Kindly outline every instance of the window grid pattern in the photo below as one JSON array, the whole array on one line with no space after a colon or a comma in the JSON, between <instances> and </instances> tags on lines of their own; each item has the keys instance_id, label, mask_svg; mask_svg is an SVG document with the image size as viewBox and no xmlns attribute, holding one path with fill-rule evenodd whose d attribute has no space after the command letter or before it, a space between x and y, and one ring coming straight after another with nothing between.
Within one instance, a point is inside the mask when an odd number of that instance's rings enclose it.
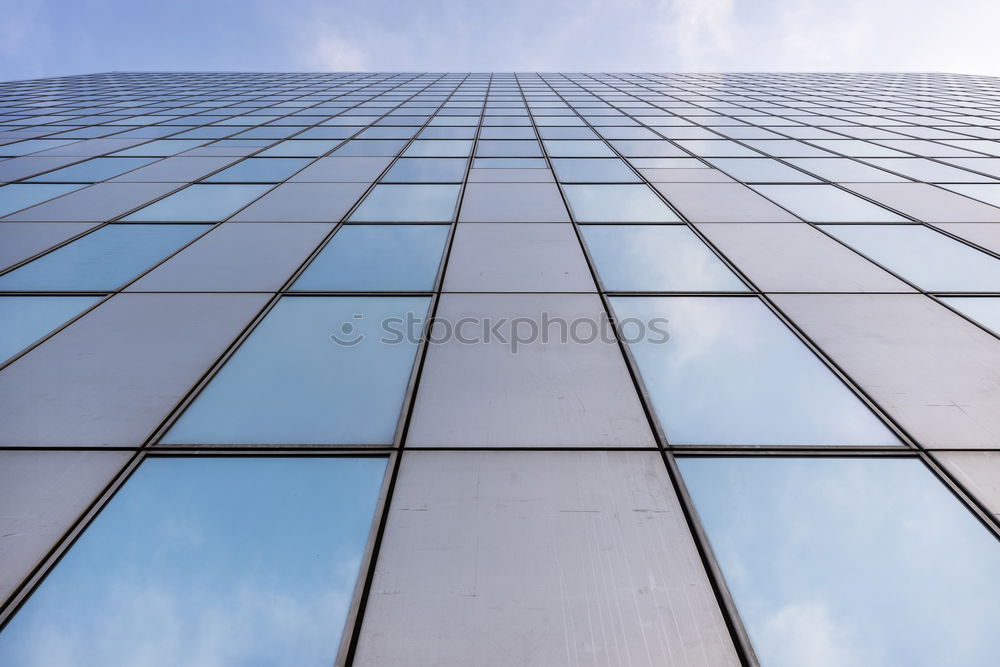
<instances>
[{"instance_id":1,"label":"window grid pattern","mask_svg":"<svg viewBox=\"0 0 1000 667\"><path fill-rule=\"evenodd\" d=\"M702 457L887 457L917 460L995 535L1000 535L996 507L950 464L949 450L1000 450L1000 443L941 445L844 352L794 304L840 298L916 302L933 310L928 327L944 320L990 351L986 373L1000 372L1000 330L966 302L1000 303L1000 285L989 282L1000 263L1000 84L993 78L942 74L429 74L405 73L259 74L116 73L0 83L0 245L11 244L0 258L0 291L8 275L15 289L0 292L6 310L39 298L91 297L63 321L17 327L33 334L0 363L0 383L91 319L129 295L259 294L212 362L196 370L175 401L145 423L145 436L126 446L83 442L29 446L13 441L0 442L4 450L45 451L49 448L126 452L128 459L40 557L0 607L0 622L6 623L146 458L212 456L386 457L389 466L337 661L347 665L364 653L365 608L378 581L379 548L391 517L391 492L408 458L443 452L515 449L658 452L741 664L757 664L756 652L681 473L684 459ZM413 354L393 370L404 389L390 439L351 442L326 433L268 443L179 441L169 433L285 299L425 297L427 326L418 329ZM554 310L581 295L598 304L591 315L619 323L610 345L622 378L602 369L593 384L624 382L649 439L611 445L595 432L592 441L526 440L498 446L471 438L458 445L445 443L451 422L426 400L461 371L434 338L435 317L447 317L456 303L523 303L528 295L541 295ZM666 306L682 298L714 303L753 300L789 338L857 410L889 435L856 442L692 441L668 437L673 426L657 408L656 385L670 366L644 362L622 327L616 306L649 298ZM627 272L634 255L613 256L592 245L615 230L683 230L699 252L678 278L641 290L613 289L602 261ZM324 279L299 280L353 228L394 229L448 229L440 250L388 248L361 268L350 290L319 289ZM478 289L448 284L476 227L505 239L484 251L509 257L509 272L538 277L538 289L510 289L481 272ZM582 258L587 289L546 288L544 267L517 245L528 228L569 231L568 253ZM138 226L183 226L198 233L137 261L124 246L90 258L77 251L90 236ZM85 276L108 266L125 266L131 277L113 289L53 289L43 281L31 289L31 265L64 260L66 271ZM929 237L907 264L851 241L859 231L889 228L896 238ZM274 263L240 265L239 246L209 246L219 234L243 235L260 234L247 243L275 243ZM426 252L422 280L379 278L408 252ZM812 260L830 287L795 280L797 254ZM979 280L962 281L962 264L947 265L948 258L965 256L983 267ZM940 283L909 267L938 262L951 279ZM510 391L531 391L532 376L518 370L508 377ZM693 266L706 262L732 280L700 280ZM753 403L757 420L780 420L782 409ZM189 210L213 211L197 220L170 203L194 194ZM801 240L766 254L761 248L793 234ZM704 399L723 416L737 405L710 396ZM192 280L171 288L169 270L192 274ZM236 289L214 287L221 272L231 276ZM266 271L270 283L251 280Z\"/></svg>"}]
</instances>

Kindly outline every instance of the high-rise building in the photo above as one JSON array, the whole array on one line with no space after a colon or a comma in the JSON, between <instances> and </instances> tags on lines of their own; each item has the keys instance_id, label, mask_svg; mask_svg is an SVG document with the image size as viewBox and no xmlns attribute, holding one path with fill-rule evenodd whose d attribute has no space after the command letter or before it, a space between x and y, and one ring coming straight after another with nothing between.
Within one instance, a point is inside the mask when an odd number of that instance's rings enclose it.
<instances>
[{"instance_id":1,"label":"high-rise building","mask_svg":"<svg viewBox=\"0 0 1000 667\"><path fill-rule=\"evenodd\" d=\"M114 73L0 83L0 624L0 666L352 665L370 667L729 666L979 666L1000 664L1000 339L1000 79L946 74Z\"/></svg>"}]
</instances>

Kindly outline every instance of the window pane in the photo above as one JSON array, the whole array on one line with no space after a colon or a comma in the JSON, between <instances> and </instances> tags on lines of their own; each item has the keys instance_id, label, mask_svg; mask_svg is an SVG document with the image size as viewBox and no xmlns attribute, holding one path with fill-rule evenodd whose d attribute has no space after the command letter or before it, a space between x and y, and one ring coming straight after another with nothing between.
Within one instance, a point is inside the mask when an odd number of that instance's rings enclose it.
<instances>
[{"instance_id":1,"label":"window pane","mask_svg":"<svg viewBox=\"0 0 1000 667\"><path fill-rule=\"evenodd\" d=\"M707 161L732 176L744 182L751 183L778 183L817 182L816 179L805 173L775 160L766 158L715 158Z\"/></svg>"},{"instance_id":2,"label":"window pane","mask_svg":"<svg viewBox=\"0 0 1000 667\"><path fill-rule=\"evenodd\" d=\"M470 154L472 146L472 140L428 140L420 139L412 142L402 154L406 157L466 157Z\"/></svg>"},{"instance_id":3,"label":"window pane","mask_svg":"<svg viewBox=\"0 0 1000 667\"><path fill-rule=\"evenodd\" d=\"M746 291L746 287L704 243L686 226L587 225L580 227L605 289L611 291Z\"/></svg>"},{"instance_id":4,"label":"window pane","mask_svg":"<svg viewBox=\"0 0 1000 667\"><path fill-rule=\"evenodd\" d=\"M615 182L634 183L641 182L640 178L631 170L625 162L619 159L594 159L582 158L580 159L552 159L552 165L558 179L565 183Z\"/></svg>"},{"instance_id":5,"label":"window pane","mask_svg":"<svg viewBox=\"0 0 1000 667\"><path fill-rule=\"evenodd\" d=\"M258 157L282 157L286 156L299 157L315 157L323 155L331 150L340 143L338 140L286 140L258 154Z\"/></svg>"},{"instance_id":6,"label":"window pane","mask_svg":"<svg viewBox=\"0 0 1000 667\"><path fill-rule=\"evenodd\" d=\"M208 225L107 225L0 277L0 291L103 291L115 289L175 251L208 229Z\"/></svg>"},{"instance_id":7,"label":"window pane","mask_svg":"<svg viewBox=\"0 0 1000 667\"><path fill-rule=\"evenodd\" d=\"M377 185L360 204L350 217L350 221L358 221L447 222L453 219L460 189L459 185L436 185Z\"/></svg>"},{"instance_id":8,"label":"window pane","mask_svg":"<svg viewBox=\"0 0 1000 667\"><path fill-rule=\"evenodd\" d=\"M425 297L283 297L163 438L163 443L248 444L388 444L392 442L429 300Z\"/></svg>"},{"instance_id":9,"label":"window pane","mask_svg":"<svg viewBox=\"0 0 1000 667\"><path fill-rule=\"evenodd\" d=\"M148 458L89 527L0 635L0 662L11 665L46 664L129 665L152 664L262 664L331 665L337 653L384 475L385 458Z\"/></svg>"},{"instance_id":10,"label":"window pane","mask_svg":"<svg viewBox=\"0 0 1000 667\"><path fill-rule=\"evenodd\" d=\"M464 158L399 158L383 178L383 182L409 182L413 183L430 182L458 183L464 179L468 160Z\"/></svg>"},{"instance_id":11,"label":"window pane","mask_svg":"<svg viewBox=\"0 0 1000 667\"><path fill-rule=\"evenodd\" d=\"M306 158L248 158L206 179L206 182L259 183L276 183L284 180L304 167L312 160Z\"/></svg>"},{"instance_id":12,"label":"window pane","mask_svg":"<svg viewBox=\"0 0 1000 667\"><path fill-rule=\"evenodd\" d=\"M30 139L0 146L0 157L11 157L22 156L72 143L73 139Z\"/></svg>"},{"instance_id":13,"label":"window pane","mask_svg":"<svg viewBox=\"0 0 1000 667\"><path fill-rule=\"evenodd\" d=\"M915 225L827 225L824 230L908 280L929 291L975 291L1000 292L1000 260L926 227Z\"/></svg>"},{"instance_id":14,"label":"window pane","mask_svg":"<svg viewBox=\"0 0 1000 667\"><path fill-rule=\"evenodd\" d=\"M646 185L564 185L564 192L577 222L673 222L681 220Z\"/></svg>"},{"instance_id":15,"label":"window pane","mask_svg":"<svg viewBox=\"0 0 1000 667\"><path fill-rule=\"evenodd\" d=\"M47 296L43 297L23 296L0 296L0 321L4 322L0 330L0 362L4 361L98 301L101 297L79 296Z\"/></svg>"},{"instance_id":16,"label":"window pane","mask_svg":"<svg viewBox=\"0 0 1000 667\"><path fill-rule=\"evenodd\" d=\"M528 141L514 140L480 140L476 147L476 157L542 157L541 146L534 140Z\"/></svg>"},{"instance_id":17,"label":"window pane","mask_svg":"<svg viewBox=\"0 0 1000 667\"><path fill-rule=\"evenodd\" d=\"M66 182L91 183L105 180L154 162L156 158L134 157L109 157L107 158L96 158L49 172L31 179L32 182Z\"/></svg>"},{"instance_id":18,"label":"window pane","mask_svg":"<svg viewBox=\"0 0 1000 667\"><path fill-rule=\"evenodd\" d=\"M1000 611L1000 544L917 460L883 459L706 458L680 460L680 468L762 666L795 667L812 664L937 666L944 665L990 665L1000 663L1000 647L994 639L993 624Z\"/></svg>"},{"instance_id":19,"label":"window pane","mask_svg":"<svg viewBox=\"0 0 1000 667\"><path fill-rule=\"evenodd\" d=\"M501 168L520 169L524 168L531 169L547 169L548 167L544 158L474 158L473 168L486 169L496 169Z\"/></svg>"},{"instance_id":20,"label":"window pane","mask_svg":"<svg viewBox=\"0 0 1000 667\"><path fill-rule=\"evenodd\" d=\"M341 228L295 283L292 289L308 291L429 291L434 289L435 280L449 230L448 225L349 225Z\"/></svg>"},{"instance_id":21,"label":"window pane","mask_svg":"<svg viewBox=\"0 0 1000 667\"><path fill-rule=\"evenodd\" d=\"M668 439L675 444L728 445L895 445L899 442L863 403L757 299L732 297L616 297L612 300L619 322L633 317L637 324L622 326ZM648 331L637 340L638 322ZM666 336L659 334L654 327L668 331Z\"/></svg>"},{"instance_id":22,"label":"window pane","mask_svg":"<svg viewBox=\"0 0 1000 667\"><path fill-rule=\"evenodd\" d=\"M789 158L788 162L802 169L834 182L901 182L907 180L899 176L853 160L844 158Z\"/></svg>"},{"instance_id":23,"label":"window pane","mask_svg":"<svg viewBox=\"0 0 1000 667\"><path fill-rule=\"evenodd\" d=\"M170 156L205 144L206 142L202 140L192 139L163 139L153 141L116 152L114 156Z\"/></svg>"},{"instance_id":24,"label":"window pane","mask_svg":"<svg viewBox=\"0 0 1000 667\"><path fill-rule=\"evenodd\" d=\"M6 215L82 188L84 185L68 184L25 184L17 183L0 187L0 216Z\"/></svg>"},{"instance_id":25,"label":"window pane","mask_svg":"<svg viewBox=\"0 0 1000 667\"><path fill-rule=\"evenodd\" d=\"M822 222L906 222L905 218L849 193L829 185L757 185L754 189L806 221Z\"/></svg>"},{"instance_id":26,"label":"window pane","mask_svg":"<svg viewBox=\"0 0 1000 667\"><path fill-rule=\"evenodd\" d=\"M206 185L194 184L151 204L122 219L126 221L221 221L261 195L269 189L269 185Z\"/></svg>"},{"instance_id":27,"label":"window pane","mask_svg":"<svg viewBox=\"0 0 1000 667\"><path fill-rule=\"evenodd\" d=\"M395 156L406 144L408 140L351 140L342 145L332 153L336 156Z\"/></svg>"},{"instance_id":28,"label":"window pane","mask_svg":"<svg viewBox=\"0 0 1000 667\"><path fill-rule=\"evenodd\" d=\"M941 300L966 315L1000 335L1000 297L946 297Z\"/></svg>"},{"instance_id":29,"label":"window pane","mask_svg":"<svg viewBox=\"0 0 1000 667\"><path fill-rule=\"evenodd\" d=\"M615 157L614 153L604 142L595 140L546 140L544 143L546 152L552 157Z\"/></svg>"}]
</instances>

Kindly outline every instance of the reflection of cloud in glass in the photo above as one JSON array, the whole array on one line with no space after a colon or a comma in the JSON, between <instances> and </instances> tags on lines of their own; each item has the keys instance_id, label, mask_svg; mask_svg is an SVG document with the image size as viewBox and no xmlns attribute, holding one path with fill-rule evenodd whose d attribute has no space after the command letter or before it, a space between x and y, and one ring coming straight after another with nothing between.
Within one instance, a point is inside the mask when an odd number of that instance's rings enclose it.
<instances>
[{"instance_id":1,"label":"reflection of cloud in glass","mask_svg":"<svg viewBox=\"0 0 1000 667\"><path fill-rule=\"evenodd\" d=\"M613 291L746 291L746 287L686 226L588 225L581 229L606 289Z\"/></svg>"},{"instance_id":2,"label":"reflection of cloud in glass","mask_svg":"<svg viewBox=\"0 0 1000 667\"><path fill-rule=\"evenodd\" d=\"M386 464L382 458L148 459L0 634L0 664L46 667L65 665L135 666L216 665L329 665L335 658Z\"/></svg>"},{"instance_id":3,"label":"reflection of cloud in glass","mask_svg":"<svg viewBox=\"0 0 1000 667\"><path fill-rule=\"evenodd\" d=\"M993 627L1000 611L1000 545L976 520L917 460L885 459L682 459L679 465L762 664L767 667L836 666L843 665L928 667L999 664L1000 652Z\"/></svg>"},{"instance_id":4,"label":"reflection of cloud in glass","mask_svg":"<svg viewBox=\"0 0 1000 667\"><path fill-rule=\"evenodd\" d=\"M612 301L618 318L666 318L671 339L664 344L641 341L630 346L668 437L674 443L706 444L853 445L897 445L897 439L758 299L726 297L614 297Z\"/></svg>"}]
</instances>

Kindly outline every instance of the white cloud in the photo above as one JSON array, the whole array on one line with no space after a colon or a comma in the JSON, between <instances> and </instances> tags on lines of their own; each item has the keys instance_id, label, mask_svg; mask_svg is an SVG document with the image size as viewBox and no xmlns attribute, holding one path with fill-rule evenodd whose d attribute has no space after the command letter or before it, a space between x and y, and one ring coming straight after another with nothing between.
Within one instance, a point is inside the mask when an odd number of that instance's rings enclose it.
<instances>
[{"instance_id":1,"label":"white cloud","mask_svg":"<svg viewBox=\"0 0 1000 667\"><path fill-rule=\"evenodd\" d=\"M732 0L672 0L660 6L661 22L665 13L671 27L671 35L681 68L708 69L732 52L735 40L734 5Z\"/></svg>"},{"instance_id":2,"label":"white cloud","mask_svg":"<svg viewBox=\"0 0 1000 667\"><path fill-rule=\"evenodd\" d=\"M759 643L762 661L777 667L843 667L849 665L866 665L881 664L860 645L856 636L844 623L831 615L826 606L818 602L798 602L785 607L770 616L763 625Z\"/></svg>"},{"instance_id":3,"label":"white cloud","mask_svg":"<svg viewBox=\"0 0 1000 667\"><path fill-rule=\"evenodd\" d=\"M302 56L305 64L311 68L326 71L362 71L367 69L367 54L358 44L337 34L335 29L329 24L321 23L304 40Z\"/></svg>"}]
</instances>

